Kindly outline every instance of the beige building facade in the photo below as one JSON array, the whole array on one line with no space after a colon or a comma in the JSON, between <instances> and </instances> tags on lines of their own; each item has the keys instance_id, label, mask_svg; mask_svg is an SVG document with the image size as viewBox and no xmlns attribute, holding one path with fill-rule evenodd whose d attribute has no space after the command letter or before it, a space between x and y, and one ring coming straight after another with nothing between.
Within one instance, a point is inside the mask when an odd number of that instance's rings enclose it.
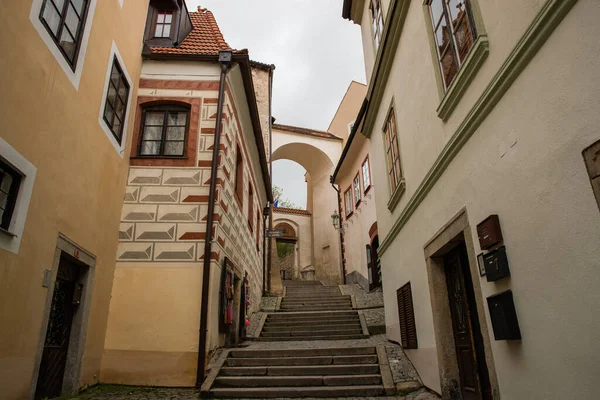
<instances>
[{"instance_id":1,"label":"beige building facade","mask_svg":"<svg viewBox=\"0 0 600 400\"><path fill-rule=\"evenodd\" d=\"M448 399L531 399L596 398L599 394L596 381L600 348L593 333L599 330L594 316L600 311L596 287L600 282L592 272L599 262L600 215L594 193L597 182L598 112L597 80L599 3L590 0L503 1L501 5L479 0L449 2L371 1L345 0L343 16L361 25L368 82L365 110L359 115L360 133L369 138L380 247L388 339L401 343L426 385Z\"/></svg>"},{"instance_id":2,"label":"beige building facade","mask_svg":"<svg viewBox=\"0 0 600 400\"><path fill-rule=\"evenodd\" d=\"M131 102L136 96L141 64L140 52L148 1L86 1L60 2L68 8L57 9L48 2L35 0L5 3L0 14L0 35L3 99L0 115L3 125L0 135L0 277L0 327L0 397L11 400L48 397L77 392L81 386L96 384L99 379L114 268L114 257L118 243L115 233L118 227L127 171L127 160L124 156L130 147L133 116ZM114 86L119 88L117 99Z\"/></svg>"},{"instance_id":3,"label":"beige building facade","mask_svg":"<svg viewBox=\"0 0 600 400\"><path fill-rule=\"evenodd\" d=\"M211 11L200 9L189 13L192 29L178 47L170 47L148 40L145 52L138 95L135 100L134 141L129 157L130 165L121 216L115 275L100 379L106 383L163 386L193 386L204 379L202 369L218 347L235 346L243 335L246 322L259 307L263 290L264 252L264 209L271 197L270 184L261 121L269 121L268 106L264 114L259 114L253 78L271 67L250 63L247 53L235 51L224 79L218 62L219 50L230 49L220 33ZM221 129L215 187L211 251L205 254L211 187L212 163L219 117ZM202 304L205 257L210 257L207 304ZM203 312L207 320L205 335L206 351L200 355L199 328ZM264 101L269 104L269 86ZM218 110L222 100L222 115ZM224 91L220 92L222 78Z\"/></svg>"}]
</instances>

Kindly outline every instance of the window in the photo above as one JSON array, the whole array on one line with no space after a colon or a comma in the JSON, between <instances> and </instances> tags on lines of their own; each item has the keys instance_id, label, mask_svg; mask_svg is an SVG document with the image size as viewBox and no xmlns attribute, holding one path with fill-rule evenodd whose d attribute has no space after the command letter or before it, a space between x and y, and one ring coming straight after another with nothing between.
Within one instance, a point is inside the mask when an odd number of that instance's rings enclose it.
<instances>
[{"instance_id":1,"label":"window","mask_svg":"<svg viewBox=\"0 0 600 400\"><path fill-rule=\"evenodd\" d=\"M352 197L352 192L351 188L349 188L344 192L345 203L346 217L348 218L353 212L354 205Z\"/></svg>"},{"instance_id":2,"label":"window","mask_svg":"<svg viewBox=\"0 0 600 400\"><path fill-rule=\"evenodd\" d=\"M401 344L404 349L418 349L418 344L412 296L411 285L409 281L406 285L397 290L397 298L399 317L401 336Z\"/></svg>"},{"instance_id":3,"label":"window","mask_svg":"<svg viewBox=\"0 0 600 400\"><path fill-rule=\"evenodd\" d=\"M8 231L11 223L21 181L21 174L0 159L0 228L4 230Z\"/></svg>"},{"instance_id":4,"label":"window","mask_svg":"<svg viewBox=\"0 0 600 400\"><path fill-rule=\"evenodd\" d=\"M169 38L171 34L171 30L173 14L172 11L163 11L165 10L156 12L156 20L154 32L154 38Z\"/></svg>"},{"instance_id":5,"label":"window","mask_svg":"<svg viewBox=\"0 0 600 400\"><path fill-rule=\"evenodd\" d=\"M140 140L138 151L138 156L179 157L183 157L185 153L186 142L190 111L188 107L176 105L160 105L145 108L142 114L142 119Z\"/></svg>"},{"instance_id":6,"label":"window","mask_svg":"<svg viewBox=\"0 0 600 400\"><path fill-rule=\"evenodd\" d=\"M391 191L394 192L398 186L402 177L400 161L399 149L394 109L391 107L389 114L384 130L386 155L387 159L388 172Z\"/></svg>"},{"instance_id":7,"label":"window","mask_svg":"<svg viewBox=\"0 0 600 400\"><path fill-rule=\"evenodd\" d=\"M243 203L243 160L240 147L237 146L236 169L235 192L239 201Z\"/></svg>"},{"instance_id":8,"label":"window","mask_svg":"<svg viewBox=\"0 0 600 400\"><path fill-rule=\"evenodd\" d=\"M361 196L360 179L360 173L357 173L354 179L353 184L354 196L355 204L359 204L361 200Z\"/></svg>"},{"instance_id":9,"label":"window","mask_svg":"<svg viewBox=\"0 0 600 400\"><path fill-rule=\"evenodd\" d=\"M40 20L67 61L70 67L75 70L77 58L81 44L89 0L45 0L42 5L39 16Z\"/></svg>"},{"instance_id":10,"label":"window","mask_svg":"<svg viewBox=\"0 0 600 400\"><path fill-rule=\"evenodd\" d=\"M130 86L124 73L116 57L114 57L108 85L106 99L104 107L103 118L108 127L119 144L121 146L123 135L123 128L125 121Z\"/></svg>"},{"instance_id":11,"label":"window","mask_svg":"<svg viewBox=\"0 0 600 400\"><path fill-rule=\"evenodd\" d=\"M373 37L376 53L378 50L379 46L383 32L383 17L382 13L380 0L370 0L370 6L371 24L373 33Z\"/></svg>"},{"instance_id":12,"label":"window","mask_svg":"<svg viewBox=\"0 0 600 400\"><path fill-rule=\"evenodd\" d=\"M248 211L248 223L251 231L255 230L254 229L254 200L253 195L254 197L253 189L251 184L249 184L249 190Z\"/></svg>"},{"instance_id":13,"label":"window","mask_svg":"<svg viewBox=\"0 0 600 400\"><path fill-rule=\"evenodd\" d=\"M477 36L471 8L470 0L430 0L428 3L429 13L431 18L436 44L436 51L443 82L445 90L448 88L456 76L460 67L463 63Z\"/></svg>"},{"instance_id":14,"label":"window","mask_svg":"<svg viewBox=\"0 0 600 400\"><path fill-rule=\"evenodd\" d=\"M362 165L362 166L363 188L365 193L368 191L371 186L370 169L369 160L368 155Z\"/></svg>"}]
</instances>

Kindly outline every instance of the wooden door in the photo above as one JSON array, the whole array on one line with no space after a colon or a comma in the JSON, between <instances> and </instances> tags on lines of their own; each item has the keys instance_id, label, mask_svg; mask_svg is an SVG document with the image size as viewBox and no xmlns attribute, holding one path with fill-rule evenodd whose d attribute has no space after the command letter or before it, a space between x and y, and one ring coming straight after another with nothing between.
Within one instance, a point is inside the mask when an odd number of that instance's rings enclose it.
<instances>
[{"instance_id":1,"label":"wooden door","mask_svg":"<svg viewBox=\"0 0 600 400\"><path fill-rule=\"evenodd\" d=\"M444 261L446 279L457 361L460 377L460 383L463 400L472 400L491 399L489 376L485 359L483 343L478 316L465 245L464 242L445 256Z\"/></svg>"},{"instance_id":2,"label":"wooden door","mask_svg":"<svg viewBox=\"0 0 600 400\"><path fill-rule=\"evenodd\" d=\"M382 282L381 273L381 265L380 260L378 255L379 239L376 235L372 242L372 244L367 246L369 254L368 258L369 286L369 290L372 290L376 288L381 286Z\"/></svg>"},{"instance_id":3,"label":"wooden door","mask_svg":"<svg viewBox=\"0 0 600 400\"><path fill-rule=\"evenodd\" d=\"M38 399L58 397L61 393L66 364L73 318L76 306L72 303L76 283L79 273L79 267L63 257L60 262L54 289L47 329L37 383L35 398Z\"/></svg>"}]
</instances>

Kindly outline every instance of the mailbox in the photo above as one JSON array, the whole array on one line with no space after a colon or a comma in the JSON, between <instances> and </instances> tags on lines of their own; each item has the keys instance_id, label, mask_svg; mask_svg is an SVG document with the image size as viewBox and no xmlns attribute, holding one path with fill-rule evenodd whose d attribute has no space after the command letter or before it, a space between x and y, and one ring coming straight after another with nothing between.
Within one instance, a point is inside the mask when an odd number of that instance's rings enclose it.
<instances>
[{"instance_id":1,"label":"mailbox","mask_svg":"<svg viewBox=\"0 0 600 400\"><path fill-rule=\"evenodd\" d=\"M521 340L521 335L513 299L513 295L510 289L487 298L488 306L494 334L495 340Z\"/></svg>"},{"instance_id":2,"label":"mailbox","mask_svg":"<svg viewBox=\"0 0 600 400\"><path fill-rule=\"evenodd\" d=\"M508 262L505 245L495 250L490 252L482 256L485 270L485 274L488 282L496 281L506 277L510 276L510 272Z\"/></svg>"},{"instance_id":3,"label":"mailbox","mask_svg":"<svg viewBox=\"0 0 600 400\"><path fill-rule=\"evenodd\" d=\"M477 226L477 230L480 246L483 251L503 242L503 239L500 227L498 215L494 214L495 215L491 215L479 224Z\"/></svg>"}]
</instances>

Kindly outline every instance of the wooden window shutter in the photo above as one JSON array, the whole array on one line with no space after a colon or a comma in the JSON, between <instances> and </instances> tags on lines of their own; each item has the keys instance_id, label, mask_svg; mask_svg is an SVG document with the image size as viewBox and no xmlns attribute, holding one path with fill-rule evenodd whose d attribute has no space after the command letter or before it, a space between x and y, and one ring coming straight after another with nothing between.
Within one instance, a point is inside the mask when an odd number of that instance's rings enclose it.
<instances>
[{"instance_id":1,"label":"wooden window shutter","mask_svg":"<svg viewBox=\"0 0 600 400\"><path fill-rule=\"evenodd\" d=\"M397 290L397 297L399 317L401 336L401 344L404 349L417 349L418 345L413 303L410 281L405 285Z\"/></svg>"}]
</instances>

